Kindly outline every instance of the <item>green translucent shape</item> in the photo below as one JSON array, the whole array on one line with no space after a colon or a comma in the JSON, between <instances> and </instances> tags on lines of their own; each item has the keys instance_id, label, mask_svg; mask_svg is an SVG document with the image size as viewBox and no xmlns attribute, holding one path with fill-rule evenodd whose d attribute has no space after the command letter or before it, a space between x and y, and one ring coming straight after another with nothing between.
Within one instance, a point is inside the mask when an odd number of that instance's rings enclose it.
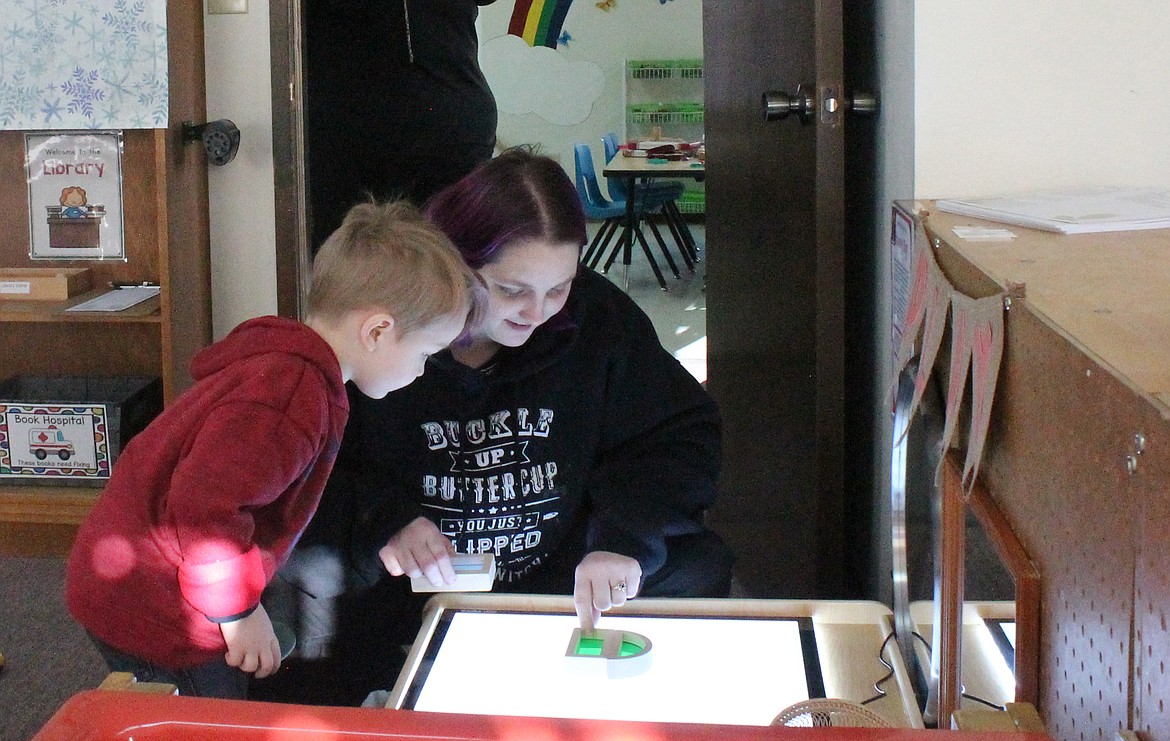
<instances>
[{"instance_id":1,"label":"green translucent shape","mask_svg":"<svg viewBox=\"0 0 1170 741\"><path fill-rule=\"evenodd\" d=\"M603 639L595 638L582 637L578 643L575 653L580 656L601 656L603 645Z\"/></svg>"},{"instance_id":2,"label":"green translucent shape","mask_svg":"<svg viewBox=\"0 0 1170 741\"><path fill-rule=\"evenodd\" d=\"M638 654L643 650L643 647L635 643L623 641L619 650L619 657L626 657Z\"/></svg>"}]
</instances>

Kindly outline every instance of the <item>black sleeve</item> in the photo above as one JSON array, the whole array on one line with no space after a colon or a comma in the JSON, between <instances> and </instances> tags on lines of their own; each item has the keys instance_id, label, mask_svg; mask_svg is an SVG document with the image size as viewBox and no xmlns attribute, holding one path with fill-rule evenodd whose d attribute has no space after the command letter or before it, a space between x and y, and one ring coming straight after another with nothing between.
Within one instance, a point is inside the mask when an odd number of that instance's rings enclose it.
<instances>
[{"instance_id":1,"label":"black sleeve","mask_svg":"<svg viewBox=\"0 0 1170 741\"><path fill-rule=\"evenodd\" d=\"M601 452L589 484L592 509L588 539L589 550L606 550L636 557L647 576L661 567L666 558L665 538L703 531L702 515L715 502L721 458L721 423L716 405L699 383L661 344L648 317L623 295L617 301L622 310L620 324L612 329L622 333L610 364Z\"/></svg>"},{"instance_id":2,"label":"black sleeve","mask_svg":"<svg viewBox=\"0 0 1170 741\"><path fill-rule=\"evenodd\" d=\"M337 459L315 516L297 546L325 546L341 554L348 568L350 581L360 585L370 585L379 580L385 571L377 553L391 536L420 514L410 497L394 495L386 490L388 477L381 475L376 456L367 455L371 435L376 434L376 424L372 424L379 412L378 403L361 394L352 384L347 386L351 410Z\"/></svg>"}]
</instances>

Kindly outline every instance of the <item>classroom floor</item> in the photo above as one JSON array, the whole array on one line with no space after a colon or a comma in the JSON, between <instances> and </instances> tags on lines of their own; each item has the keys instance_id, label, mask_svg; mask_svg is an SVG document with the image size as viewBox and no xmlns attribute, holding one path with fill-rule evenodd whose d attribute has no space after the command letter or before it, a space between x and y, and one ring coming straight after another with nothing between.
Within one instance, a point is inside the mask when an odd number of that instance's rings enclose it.
<instances>
[{"instance_id":1,"label":"classroom floor","mask_svg":"<svg viewBox=\"0 0 1170 741\"><path fill-rule=\"evenodd\" d=\"M706 246L704 224L688 221L688 226L698 245L700 258L693 273L688 272L677 255L677 248L664 229L664 236L680 270L681 278L674 278L662 259L651 234L647 235L656 258L666 277L668 290L661 289L641 249L634 250L628 272L628 288L626 269L616 262L606 275L616 284L623 287L634 300L650 317L664 346L700 381L706 381L706 298L704 282ZM598 227L599 223L589 223L588 231L591 240Z\"/></svg>"},{"instance_id":2,"label":"classroom floor","mask_svg":"<svg viewBox=\"0 0 1170 741\"><path fill-rule=\"evenodd\" d=\"M104 663L82 628L69 615L64 604L64 561L56 558L0 557L0 652L5 656L0 672L0 741L26 741L36 733L64 701L77 692L96 687L108 673Z\"/></svg>"}]
</instances>

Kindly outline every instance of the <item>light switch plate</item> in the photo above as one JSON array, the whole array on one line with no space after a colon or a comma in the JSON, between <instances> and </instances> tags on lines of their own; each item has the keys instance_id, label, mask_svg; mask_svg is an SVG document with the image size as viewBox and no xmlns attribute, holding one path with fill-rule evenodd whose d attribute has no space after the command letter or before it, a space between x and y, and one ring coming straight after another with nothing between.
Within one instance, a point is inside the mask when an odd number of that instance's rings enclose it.
<instances>
[{"instance_id":1,"label":"light switch plate","mask_svg":"<svg viewBox=\"0 0 1170 741\"><path fill-rule=\"evenodd\" d=\"M246 14L248 11L248 0L207 0L207 14Z\"/></svg>"}]
</instances>

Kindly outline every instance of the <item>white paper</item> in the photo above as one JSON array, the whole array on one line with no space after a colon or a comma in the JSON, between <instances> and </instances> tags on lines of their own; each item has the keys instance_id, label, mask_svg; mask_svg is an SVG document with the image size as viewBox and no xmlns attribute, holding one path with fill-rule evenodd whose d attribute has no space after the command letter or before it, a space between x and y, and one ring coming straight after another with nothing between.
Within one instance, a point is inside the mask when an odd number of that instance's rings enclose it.
<instances>
[{"instance_id":1,"label":"white paper","mask_svg":"<svg viewBox=\"0 0 1170 741\"><path fill-rule=\"evenodd\" d=\"M1170 190L1150 188L1085 188L1076 190L1041 192L1012 196L971 199L944 199L936 202L937 208L942 211L1066 234L1170 228Z\"/></svg>"},{"instance_id":2,"label":"white paper","mask_svg":"<svg viewBox=\"0 0 1170 741\"><path fill-rule=\"evenodd\" d=\"M159 286L135 286L115 289L89 300L65 309L70 312L110 312L119 311L131 307L158 295L160 291Z\"/></svg>"},{"instance_id":3,"label":"white paper","mask_svg":"<svg viewBox=\"0 0 1170 741\"><path fill-rule=\"evenodd\" d=\"M977 241L981 242L990 241L1009 241L1016 238L1017 235L1007 229L971 226L956 226L951 229L958 237L966 241Z\"/></svg>"}]
</instances>

